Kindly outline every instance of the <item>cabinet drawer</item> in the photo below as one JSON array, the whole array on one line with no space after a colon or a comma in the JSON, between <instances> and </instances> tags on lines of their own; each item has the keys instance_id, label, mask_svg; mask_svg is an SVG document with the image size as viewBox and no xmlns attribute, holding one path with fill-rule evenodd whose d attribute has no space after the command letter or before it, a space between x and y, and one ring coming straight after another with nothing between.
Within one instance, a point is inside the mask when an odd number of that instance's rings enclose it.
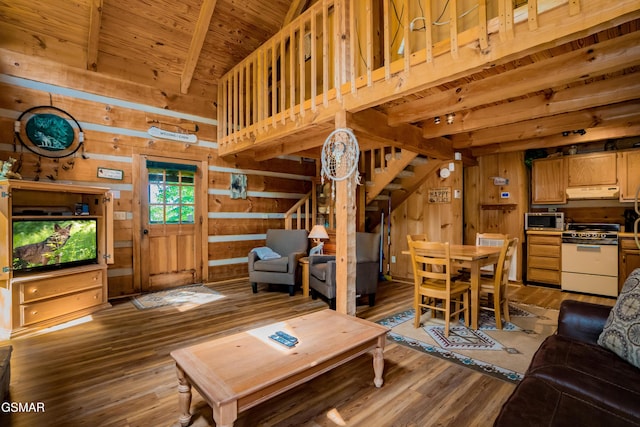
<instances>
[{"instance_id":1,"label":"cabinet drawer","mask_svg":"<svg viewBox=\"0 0 640 427\"><path fill-rule=\"evenodd\" d=\"M635 239L628 239L624 238L619 240L621 250L622 249L626 249L637 250L639 249L637 245L636 244Z\"/></svg>"},{"instance_id":2,"label":"cabinet drawer","mask_svg":"<svg viewBox=\"0 0 640 427\"><path fill-rule=\"evenodd\" d=\"M560 271L560 258L547 257L529 256L528 261L528 266L532 268L536 268L556 270Z\"/></svg>"},{"instance_id":3,"label":"cabinet drawer","mask_svg":"<svg viewBox=\"0 0 640 427\"><path fill-rule=\"evenodd\" d=\"M560 270L552 270L533 268L527 268L528 275L527 280L530 281L545 283L554 284L560 285L560 278L561 274Z\"/></svg>"},{"instance_id":4,"label":"cabinet drawer","mask_svg":"<svg viewBox=\"0 0 640 427\"><path fill-rule=\"evenodd\" d=\"M21 289L20 302L25 303L32 302L52 297L65 295L85 289L93 288L98 286L102 286L102 270L89 271L56 277L50 277L45 279L29 281L21 284Z\"/></svg>"},{"instance_id":5,"label":"cabinet drawer","mask_svg":"<svg viewBox=\"0 0 640 427\"><path fill-rule=\"evenodd\" d=\"M21 317L21 325L26 326L38 322L44 321L90 307L102 304L103 298L102 288L96 288L69 295L38 302L20 305Z\"/></svg>"},{"instance_id":6,"label":"cabinet drawer","mask_svg":"<svg viewBox=\"0 0 640 427\"><path fill-rule=\"evenodd\" d=\"M527 239L529 244L546 245L555 245L560 246L561 242L561 236L545 235L540 235L528 234Z\"/></svg>"},{"instance_id":7,"label":"cabinet drawer","mask_svg":"<svg viewBox=\"0 0 640 427\"><path fill-rule=\"evenodd\" d=\"M561 247L557 246L541 245L529 244L528 251L530 252L528 253L529 257L548 257L559 258L561 253Z\"/></svg>"}]
</instances>

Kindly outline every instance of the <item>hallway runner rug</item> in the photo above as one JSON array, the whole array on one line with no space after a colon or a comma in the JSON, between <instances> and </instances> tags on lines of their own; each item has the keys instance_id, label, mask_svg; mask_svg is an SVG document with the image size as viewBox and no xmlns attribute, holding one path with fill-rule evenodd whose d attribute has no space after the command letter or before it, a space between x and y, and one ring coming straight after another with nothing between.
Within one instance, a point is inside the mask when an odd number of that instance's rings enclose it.
<instances>
[{"instance_id":1,"label":"hallway runner rug","mask_svg":"<svg viewBox=\"0 0 640 427\"><path fill-rule=\"evenodd\" d=\"M392 329L387 336L390 341L397 343L504 380L515 383L520 381L530 362L533 355L544 339L556 331L558 311L529 305L510 303L510 323L503 323L503 330L498 330L495 325L495 319L492 312L482 312L479 321L479 327L477 331L465 327L462 319L458 325L452 321L449 338L444 336L444 320L431 318L430 310L422 314L422 327L414 328L414 309L409 309L388 317L377 322Z\"/></svg>"}]
</instances>

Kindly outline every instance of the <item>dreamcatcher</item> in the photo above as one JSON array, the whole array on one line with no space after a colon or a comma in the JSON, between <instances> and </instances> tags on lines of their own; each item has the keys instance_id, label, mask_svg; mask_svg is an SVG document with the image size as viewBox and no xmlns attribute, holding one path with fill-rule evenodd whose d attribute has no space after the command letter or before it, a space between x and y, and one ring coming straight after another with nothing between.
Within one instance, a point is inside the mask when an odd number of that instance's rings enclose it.
<instances>
[{"instance_id":1,"label":"dreamcatcher","mask_svg":"<svg viewBox=\"0 0 640 427\"><path fill-rule=\"evenodd\" d=\"M359 146L356 137L350 129L343 128L334 130L327 138L323 146L321 155L322 169L321 180L323 184L326 178L332 181L332 196L335 200L335 181L341 181L351 177L357 169L359 157ZM360 184L360 178L357 174L356 184Z\"/></svg>"}]
</instances>

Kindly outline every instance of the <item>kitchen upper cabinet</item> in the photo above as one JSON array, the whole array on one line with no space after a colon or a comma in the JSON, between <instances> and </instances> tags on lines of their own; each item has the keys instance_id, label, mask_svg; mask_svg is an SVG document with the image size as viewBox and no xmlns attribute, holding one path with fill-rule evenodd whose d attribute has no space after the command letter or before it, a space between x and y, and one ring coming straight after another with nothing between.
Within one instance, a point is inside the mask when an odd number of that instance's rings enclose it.
<instances>
[{"instance_id":1,"label":"kitchen upper cabinet","mask_svg":"<svg viewBox=\"0 0 640 427\"><path fill-rule=\"evenodd\" d=\"M623 151L618 153L618 177L620 189L620 201L633 201L637 190L640 185L640 150L635 150L631 151Z\"/></svg>"},{"instance_id":2,"label":"kitchen upper cabinet","mask_svg":"<svg viewBox=\"0 0 640 427\"><path fill-rule=\"evenodd\" d=\"M617 160L615 152L602 152L582 155L575 155L566 157L566 163L568 175L567 182L567 187L593 186L602 185L613 185L617 184Z\"/></svg>"},{"instance_id":3,"label":"kitchen upper cabinet","mask_svg":"<svg viewBox=\"0 0 640 427\"><path fill-rule=\"evenodd\" d=\"M533 161L532 170L532 204L549 204L566 203L566 186L565 159L561 157L548 159L540 159Z\"/></svg>"}]
</instances>

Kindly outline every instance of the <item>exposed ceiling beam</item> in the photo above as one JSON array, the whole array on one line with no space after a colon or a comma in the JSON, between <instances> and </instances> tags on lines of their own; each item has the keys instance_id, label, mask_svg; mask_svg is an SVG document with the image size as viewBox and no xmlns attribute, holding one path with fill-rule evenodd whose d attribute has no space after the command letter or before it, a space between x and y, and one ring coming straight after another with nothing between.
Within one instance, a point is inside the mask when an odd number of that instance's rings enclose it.
<instances>
[{"instance_id":1,"label":"exposed ceiling beam","mask_svg":"<svg viewBox=\"0 0 640 427\"><path fill-rule=\"evenodd\" d=\"M187 94L200 54L202 48L208 31L217 0L204 0L202 4L189 49L181 76L180 88L182 94Z\"/></svg>"},{"instance_id":2,"label":"exposed ceiling beam","mask_svg":"<svg viewBox=\"0 0 640 427\"><path fill-rule=\"evenodd\" d=\"M521 141L550 135L559 134L563 132L602 126L606 126L614 120L639 118L640 114L640 101L635 100L622 103L605 106L536 119L513 123L506 125L481 129L476 131L461 134L451 135L454 149L467 148L504 142Z\"/></svg>"},{"instance_id":3,"label":"exposed ceiling beam","mask_svg":"<svg viewBox=\"0 0 640 427\"><path fill-rule=\"evenodd\" d=\"M558 147L591 142L630 137L636 136L640 134L640 121L628 122L623 125L612 124L611 126L606 126L586 129L585 135L573 134L565 137L561 135L557 135L539 138L533 138L525 141L521 141L488 145L471 149L474 156L483 156L491 154L521 151L532 149L540 149Z\"/></svg>"},{"instance_id":4,"label":"exposed ceiling beam","mask_svg":"<svg viewBox=\"0 0 640 427\"><path fill-rule=\"evenodd\" d=\"M394 127L387 125L387 116L383 113L374 109L369 109L353 114L347 114L347 125L356 131L361 132L375 138L380 138L386 140L389 145L407 149L423 155L440 159L452 159L454 154L451 141L445 138L436 138L428 140L423 138L421 129L416 126L405 124Z\"/></svg>"},{"instance_id":5,"label":"exposed ceiling beam","mask_svg":"<svg viewBox=\"0 0 640 427\"><path fill-rule=\"evenodd\" d=\"M493 127L526 120L543 117L605 105L617 103L640 98L640 73L632 73L627 75L599 81L549 93L475 110L467 111L461 114L457 114L452 124L444 124L444 117L439 125L430 120L422 122L423 136L429 138L466 132L489 127Z\"/></svg>"},{"instance_id":6,"label":"exposed ceiling beam","mask_svg":"<svg viewBox=\"0 0 640 427\"><path fill-rule=\"evenodd\" d=\"M101 23L101 17L103 4L103 0L91 0L90 4L89 25L89 31L87 45L87 62L86 66L87 70L97 71L98 52Z\"/></svg>"},{"instance_id":7,"label":"exposed ceiling beam","mask_svg":"<svg viewBox=\"0 0 640 427\"><path fill-rule=\"evenodd\" d=\"M306 0L293 0L286 15L282 25L283 28L289 24L297 17L302 13L302 10L306 3Z\"/></svg>"},{"instance_id":8,"label":"exposed ceiling beam","mask_svg":"<svg viewBox=\"0 0 640 427\"><path fill-rule=\"evenodd\" d=\"M551 88L640 64L640 31L540 61L489 77L393 107L388 112L390 125L394 126L399 124L416 122L453 112L465 110Z\"/></svg>"}]
</instances>

